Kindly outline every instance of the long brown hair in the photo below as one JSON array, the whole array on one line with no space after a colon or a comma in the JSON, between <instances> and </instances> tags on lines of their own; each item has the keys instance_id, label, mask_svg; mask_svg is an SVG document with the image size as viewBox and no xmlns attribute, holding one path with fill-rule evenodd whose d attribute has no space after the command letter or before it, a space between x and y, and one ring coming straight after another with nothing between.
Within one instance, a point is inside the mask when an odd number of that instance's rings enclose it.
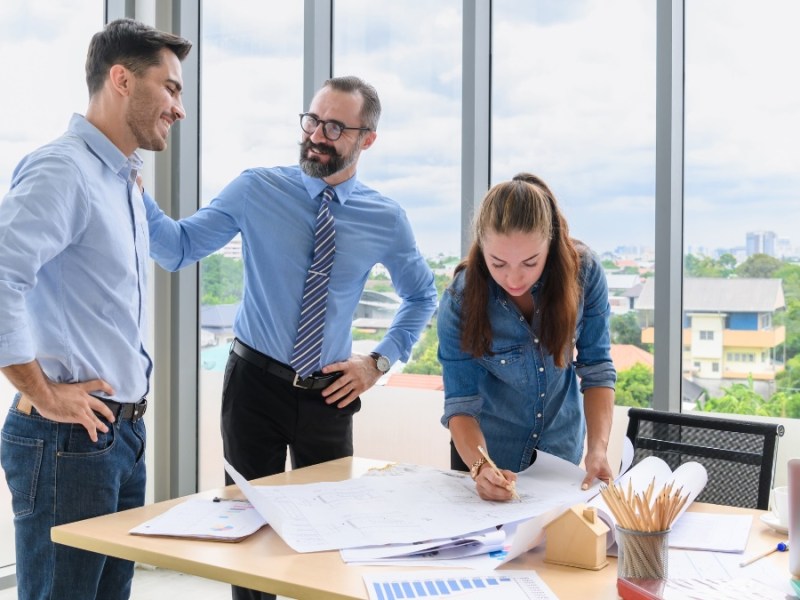
<instances>
[{"instance_id":1,"label":"long brown hair","mask_svg":"<svg viewBox=\"0 0 800 600\"><path fill-rule=\"evenodd\" d=\"M484 258L482 244L485 234L489 231L502 235L520 232L537 234L550 241L539 305L541 328L539 335L542 344L553 357L556 367L563 368L570 359L580 300L582 291L579 279L580 259L578 243L570 238L567 223L550 189L540 178L528 173L520 173L510 181L497 184L488 191L473 222L473 242L466 260L457 267L456 272L466 271L461 316L461 349L477 357L490 353L493 336L488 311L490 274Z\"/></svg>"}]
</instances>

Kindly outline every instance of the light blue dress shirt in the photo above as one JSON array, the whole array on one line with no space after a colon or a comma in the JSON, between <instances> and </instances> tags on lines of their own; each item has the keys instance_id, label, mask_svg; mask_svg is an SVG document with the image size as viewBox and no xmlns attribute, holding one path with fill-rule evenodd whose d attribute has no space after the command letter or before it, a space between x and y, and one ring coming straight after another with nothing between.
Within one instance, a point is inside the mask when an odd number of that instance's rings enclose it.
<instances>
[{"instance_id":1,"label":"light blue dress shirt","mask_svg":"<svg viewBox=\"0 0 800 600\"><path fill-rule=\"evenodd\" d=\"M115 390L114 399L121 402L139 401L147 393L152 362L144 347L148 246L148 232L143 202L134 180L142 162L136 154L127 157L84 117L75 114L65 135L27 155L14 171L9 192L0 205L0 366L22 364L37 359L47 377L56 382L79 382L102 377Z\"/></svg>"},{"instance_id":2,"label":"light blue dress shirt","mask_svg":"<svg viewBox=\"0 0 800 600\"><path fill-rule=\"evenodd\" d=\"M176 222L165 215L145 192L145 202L150 229L151 256L168 271L180 269L221 248L237 234L241 232L245 279L243 298L234 323L234 334L249 346L283 363L289 364L297 332L304 284L313 253L314 229L322 191L327 185L323 180L306 176L298 166L248 169L236 178L208 205L189 217ZM373 266L381 262L388 270L402 303L385 337L376 347L376 351L388 357L391 362L408 359L412 347L435 309L437 295L432 272L418 250L408 219L399 204L364 185L354 177L335 187L335 198L330 205L336 228L336 253L330 281L322 353L322 366L347 359L352 353L351 323L363 289Z\"/></svg>"},{"instance_id":3,"label":"light blue dress shirt","mask_svg":"<svg viewBox=\"0 0 800 600\"><path fill-rule=\"evenodd\" d=\"M493 459L500 468L518 472L528 467L537 448L577 464L582 456L585 431L582 391L593 386L614 388L617 375L610 356L610 311L605 273L595 255L585 252L580 275L583 289L573 341L576 351L575 359L561 369L556 367L552 356L537 338L540 325L538 310L529 324L503 289L490 279L488 311L493 334L491 353L477 358L461 350L461 307L464 283L464 272L459 273L441 299L438 316L439 358L442 365L445 395L444 426L454 415L470 415L478 420ZM543 281L548 275L546 269L542 279L533 286L532 293L537 307Z\"/></svg>"}]
</instances>

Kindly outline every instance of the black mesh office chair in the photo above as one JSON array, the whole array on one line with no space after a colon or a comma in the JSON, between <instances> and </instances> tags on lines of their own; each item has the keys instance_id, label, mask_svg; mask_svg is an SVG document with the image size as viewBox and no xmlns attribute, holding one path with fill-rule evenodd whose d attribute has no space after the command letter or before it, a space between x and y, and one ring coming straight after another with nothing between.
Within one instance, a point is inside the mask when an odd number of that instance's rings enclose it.
<instances>
[{"instance_id":1,"label":"black mesh office chair","mask_svg":"<svg viewBox=\"0 0 800 600\"><path fill-rule=\"evenodd\" d=\"M718 418L694 413L686 414L631 408L628 413L629 419L627 435L634 447L633 465L649 455L663 459L674 471L682 462L695 461L707 468L708 482L696 501L749 508L768 509L770 492L774 474L778 439L784 432L783 425Z\"/></svg>"}]
</instances>

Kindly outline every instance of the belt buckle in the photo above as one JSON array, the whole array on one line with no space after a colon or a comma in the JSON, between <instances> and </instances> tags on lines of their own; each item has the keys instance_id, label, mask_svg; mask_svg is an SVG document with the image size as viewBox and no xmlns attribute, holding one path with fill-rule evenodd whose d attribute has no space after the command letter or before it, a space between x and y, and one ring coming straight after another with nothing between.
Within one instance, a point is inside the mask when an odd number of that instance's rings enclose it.
<instances>
[{"instance_id":1,"label":"belt buckle","mask_svg":"<svg viewBox=\"0 0 800 600\"><path fill-rule=\"evenodd\" d=\"M313 377L302 378L296 373L292 384L294 387L306 390L310 390L312 387L314 382Z\"/></svg>"}]
</instances>

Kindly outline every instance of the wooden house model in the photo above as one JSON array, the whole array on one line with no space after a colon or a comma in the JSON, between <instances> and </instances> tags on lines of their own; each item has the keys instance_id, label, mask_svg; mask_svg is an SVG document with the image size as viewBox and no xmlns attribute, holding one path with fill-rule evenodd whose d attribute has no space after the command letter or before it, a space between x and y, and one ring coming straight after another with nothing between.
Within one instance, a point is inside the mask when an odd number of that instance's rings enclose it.
<instances>
[{"instance_id":1,"label":"wooden house model","mask_svg":"<svg viewBox=\"0 0 800 600\"><path fill-rule=\"evenodd\" d=\"M573 506L544 527L546 535L545 562L570 566L593 570L599 570L607 565L607 533L610 529L599 517L595 508L591 508L581 503Z\"/></svg>"}]
</instances>

